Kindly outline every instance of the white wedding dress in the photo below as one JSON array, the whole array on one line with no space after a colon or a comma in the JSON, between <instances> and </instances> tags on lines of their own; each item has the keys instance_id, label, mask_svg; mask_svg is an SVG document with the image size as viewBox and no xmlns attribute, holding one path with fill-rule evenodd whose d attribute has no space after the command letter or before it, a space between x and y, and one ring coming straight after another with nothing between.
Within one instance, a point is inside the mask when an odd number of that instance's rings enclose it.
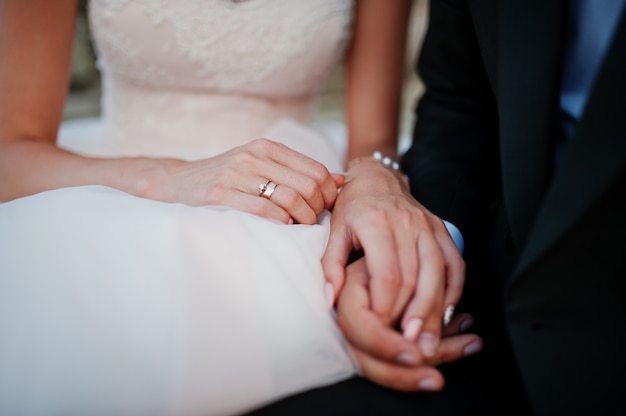
<instances>
[{"instance_id":1,"label":"white wedding dress","mask_svg":"<svg viewBox=\"0 0 626 416\"><path fill-rule=\"evenodd\" d=\"M221 206L193 207L141 199L103 186L83 186L50 191L0 204L0 415L152 415L223 415L243 413L281 397L348 378L358 371L324 299L321 259L328 235L328 212L321 215L317 225L286 225ZM335 143L308 126L317 92L342 55L350 34L353 0L91 0L89 12L103 78L103 117L63 125L58 139L61 146L89 156L163 156L193 159L211 156L259 137L280 141L325 163L331 171L340 170L343 156Z\"/></svg>"}]
</instances>

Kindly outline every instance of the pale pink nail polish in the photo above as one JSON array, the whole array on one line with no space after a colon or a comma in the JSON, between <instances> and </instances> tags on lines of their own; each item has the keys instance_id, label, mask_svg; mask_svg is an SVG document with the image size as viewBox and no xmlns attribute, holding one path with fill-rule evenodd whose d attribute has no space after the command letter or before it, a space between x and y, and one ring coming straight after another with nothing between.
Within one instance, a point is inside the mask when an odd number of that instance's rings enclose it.
<instances>
[{"instance_id":1,"label":"pale pink nail polish","mask_svg":"<svg viewBox=\"0 0 626 416\"><path fill-rule=\"evenodd\" d=\"M423 354L427 357L431 357L435 355L439 343L438 339L435 335L431 333L426 332L421 334L418 341L418 345Z\"/></svg>"},{"instance_id":2,"label":"pale pink nail polish","mask_svg":"<svg viewBox=\"0 0 626 416\"><path fill-rule=\"evenodd\" d=\"M424 322L419 318L416 317L409 320L404 330L403 335L406 339L412 342L416 342L420 330Z\"/></svg>"}]
</instances>

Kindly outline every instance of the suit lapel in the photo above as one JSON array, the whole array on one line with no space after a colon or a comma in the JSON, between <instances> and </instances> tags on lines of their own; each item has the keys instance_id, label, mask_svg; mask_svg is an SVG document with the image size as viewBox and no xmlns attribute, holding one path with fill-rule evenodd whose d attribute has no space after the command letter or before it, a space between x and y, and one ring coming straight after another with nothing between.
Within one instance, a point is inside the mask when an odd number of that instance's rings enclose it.
<instances>
[{"instance_id":1,"label":"suit lapel","mask_svg":"<svg viewBox=\"0 0 626 416\"><path fill-rule=\"evenodd\" d=\"M626 87L626 12L622 17L604 63L599 72L586 108L557 172L529 237L528 242L517 269L519 274L566 233L610 186L613 180L626 169L626 114L624 110Z\"/></svg>"},{"instance_id":2,"label":"suit lapel","mask_svg":"<svg viewBox=\"0 0 626 416\"><path fill-rule=\"evenodd\" d=\"M563 19L563 4L559 1L531 0L511 0L500 2L499 21L501 35L498 46L498 97L500 112L501 153L503 170L504 201L509 217L513 239L518 247L523 245L549 181L552 170L554 146L554 124L558 93L562 48L561 38Z\"/></svg>"}]
</instances>

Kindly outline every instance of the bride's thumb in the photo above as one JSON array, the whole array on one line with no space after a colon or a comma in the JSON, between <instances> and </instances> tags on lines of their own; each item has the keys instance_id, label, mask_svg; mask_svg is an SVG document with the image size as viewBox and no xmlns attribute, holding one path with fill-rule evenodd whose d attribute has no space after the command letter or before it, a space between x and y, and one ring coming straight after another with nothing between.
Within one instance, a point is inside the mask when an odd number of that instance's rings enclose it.
<instances>
[{"instance_id":1,"label":"bride's thumb","mask_svg":"<svg viewBox=\"0 0 626 416\"><path fill-rule=\"evenodd\" d=\"M352 175L348 172L338 172L336 173L331 173L333 179L337 187L340 188L350 181L352 179Z\"/></svg>"}]
</instances>

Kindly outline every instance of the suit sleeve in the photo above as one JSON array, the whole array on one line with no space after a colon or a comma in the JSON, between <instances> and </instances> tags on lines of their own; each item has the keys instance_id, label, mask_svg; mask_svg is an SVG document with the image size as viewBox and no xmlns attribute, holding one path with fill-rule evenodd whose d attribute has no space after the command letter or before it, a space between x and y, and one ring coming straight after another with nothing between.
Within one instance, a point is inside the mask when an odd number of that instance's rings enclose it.
<instances>
[{"instance_id":1,"label":"suit sleeve","mask_svg":"<svg viewBox=\"0 0 626 416\"><path fill-rule=\"evenodd\" d=\"M481 222L478 217L486 214L490 205L497 199L500 192L500 182L497 128L497 112L492 85L489 81L478 42L475 26L465 1L431 0L429 23L417 66L418 74L425 86L425 91L417 107L417 120L414 132L413 144L403 157L402 168L410 178L411 190L416 199L441 218L457 225L468 243Z\"/></svg>"}]
</instances>

